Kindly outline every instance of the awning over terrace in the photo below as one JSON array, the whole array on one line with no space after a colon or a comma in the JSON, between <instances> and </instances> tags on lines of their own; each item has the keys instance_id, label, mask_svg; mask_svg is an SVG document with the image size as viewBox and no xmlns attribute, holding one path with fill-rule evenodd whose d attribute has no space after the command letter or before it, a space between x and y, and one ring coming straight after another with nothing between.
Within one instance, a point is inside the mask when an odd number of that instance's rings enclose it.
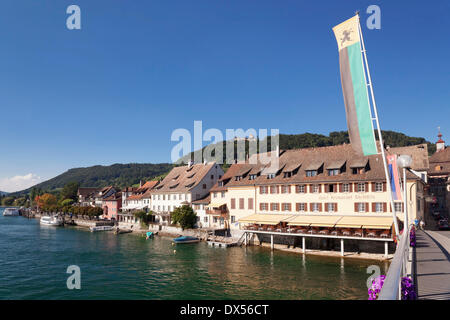
<instances>
[{"instance_id":1,"label":"awning over terrace","mask_svg":"<svg viewBox=\"0 0 450 320\"><path fill-rule=\"evenodd\" d=\"M276 225L280 223L280 222L287 221L293 217L294 217L294 215L272 214L255 214L239 219L239 223L253 223L257 224Z\"/></svg>"},{"instance_id":2,"label":"awning over terrace","mask_svg":"<svg viewBox=\"0 0 450 320\"><path fill-rule=\"evenodd\" d=\"M351 216L329 215L296 215L274 214L255 214L239 219L239 223L248 223L272 225L276 225L282 222L287 222L289 226L320 227L354 228L375 229L391 229L393 222L391 217L363 216Z\"/></svg>"}]
</instances>

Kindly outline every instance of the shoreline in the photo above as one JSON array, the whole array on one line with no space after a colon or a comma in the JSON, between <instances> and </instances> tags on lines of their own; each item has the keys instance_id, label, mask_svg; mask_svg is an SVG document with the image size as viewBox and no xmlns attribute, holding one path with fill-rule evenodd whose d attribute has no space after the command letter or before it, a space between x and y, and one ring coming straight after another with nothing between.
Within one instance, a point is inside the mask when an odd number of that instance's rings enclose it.
<instances>
[{"instance_id":1,"label":"shoreline","mask_svg":"<svg viewBox=\"0 0 450 320\"><path fill-rule=\"evenodd\" d=\"M311 249L307 249L305 253L303 251L301 247L291 247L287 245L279 244L275 244L273 250L276 250L288 253L300 255L310 255L328 257L345 259L364 260L368 261L389 262L393 259L393 254L389 254L387 258L381 253L345 252L344 256L341 256L339 251ZM192 234L192 232L200 233L205 231L194 229L185 230L178 233L167 231L153 231L150 229L133 229L127 234L133 234L137 236L142 236L146 234L146 232L151 231L157 236L173 238L182 235ZM90 229L89 223L94 223L97 221L85 220L86 224L67 225L67 226L86 230ZM270 250L270 243L263 243L259 244L249 244L248 246L264 247ZM32 217L23 216L21 217L32 219L30 218L39 219L41 215L36 214ZM207 242L205 237L198 236L201 242ZM241 248L246 246L240 245ZM74 219L75 224L77 219Z\"/></svg>"}]
</instances>

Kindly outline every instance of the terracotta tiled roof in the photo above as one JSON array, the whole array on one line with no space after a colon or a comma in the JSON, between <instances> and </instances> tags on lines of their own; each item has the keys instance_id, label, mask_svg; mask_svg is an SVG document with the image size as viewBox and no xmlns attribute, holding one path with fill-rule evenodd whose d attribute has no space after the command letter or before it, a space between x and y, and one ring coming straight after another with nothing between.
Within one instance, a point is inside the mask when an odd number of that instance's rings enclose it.
<instances>
[{"instance_id":1,"label":"terracotta tiled roof","mask_svg":"<svg viewBox=\"0 0 450 320\"><path fill-rule=\"evenodd\" d=\"M434 153L429 159L430 168L428 173L432 175L435 175L450 174L450 148L448 147L443 150ZM439 168L441 170L436 170Z\"/></svg>"},{"instance_id":2,"label":"terracotta tiled roof","mask_svg":"<svg viewBox=\"0 0 450 320\"><path fill-rule=\"evenodd\" d=\"M154 188L152 192L156 193L187 192L196 186L216 164L215 162L204 164L196 164L189 166L181 166L173 168L165 178L161 181L159 185Z\"/></svg>"},{"instance_id":3,"label":"terracotta tiled roof","mask_svg":"<svg viewBox=\"0 0 450 320\"><path fill-rule=\"evenodd\" d=\"M427 144L420 144L418 145L402 147L389 148L388 151L389 154L395 154L399 155L406 154L411 156L413 161L412 162L411 168L417 171L424 171L429 170L429 164L428 149Z\"/></svg>"},{"instance_id":4,"label":"terracotta tiled roof","mask_svg":"<svg viewBox=\"0 0 450 320\"><path fill-rule=\"evenodd\" d=\"M100 189L101 188L96 188L89 187L85 188L79 188L78 191L78 195L80 195L84 197L86 197L93 194L97 193Z\"/></svg>"},{"instance_id":5,"label":"terracotta tiled roof","mask_svg":"<svg viewBox=\"0 0 450 320\"><path fill-rule=\"evenodd\" d=\"M244 172L243 167L247 170L248 166L261 168L261 164L235 164L230 167L222 179L224 186L220 187L216 184L211 190L211 192L225 190L229 187L236 186L261 185L273 184L296 183L331 182L350 181L381 181L385 180L385 173L381 154L364 157L357 157L349 143L344 145L288 150L280 153L278 169L283 169L274 178L268 179L262 171L261 175L250 181L249 175L238 179L233 178L241 172ZM425 144L425 147L415 146L400 148L391 148L389 153L394 153L409 154L413 156L413 162L412 169L421 170L424 166L428 166L428 161L424 162L427 157L427 149ZM345 170L337 176L329 176L326 168L336 167L340 166ZM367 165L368 170L362 173L357 174L353 174L350 168L349 163L357 164L355 167L364 167ZM315 176L307 177L305 170L312 170L322 168L322 172ZM291 175L281 174L285 172L291 172ZM299 170L293 172L293 168ZM416 176L409 176L413 178Z\"/></svg>"},{"instance_id":6,"label":"terracotta tiled roof","mask_svg":"<svg viewBox=\"0 0 450 320\"><path fill-rule=\"evenodd\" d=\"M211 195L209 193L208 195L202 198L203 199L199 199L191 202L193 203L191 204L209 204L211 199Z\"/></svg>"}]
</instances>

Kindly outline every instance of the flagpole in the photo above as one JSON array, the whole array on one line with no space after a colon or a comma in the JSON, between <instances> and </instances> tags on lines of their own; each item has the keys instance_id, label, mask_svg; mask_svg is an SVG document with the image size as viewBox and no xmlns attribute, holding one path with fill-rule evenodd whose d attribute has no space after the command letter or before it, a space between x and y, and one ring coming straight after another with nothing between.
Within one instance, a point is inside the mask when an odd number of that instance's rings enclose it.
<instances>
[{"instance_id":1,"label":"flagpole","mask_svg":"<svg viewBox=\"0 0 450 320\"><path fill-rule=\"evenodd\" d=\"M358 24L359 34L361 39L362 49L362 55L363 53L366 68L368 83L367 85L370 87L371 97L377 128L378 133L379 137L380 147L383 160L384 168L386 179L387 192L389 193L391 206L393 215L393 219L395 231L397 236L399 236L399 229L397 221L397 217L393 198L391 188L387 164L382 135L379 122L375 98L374 95L372 82L368 62L365 47L364 41L361 28L360 23L359 13L356 13L358 17Z\"/></svg>"}]
</instances>

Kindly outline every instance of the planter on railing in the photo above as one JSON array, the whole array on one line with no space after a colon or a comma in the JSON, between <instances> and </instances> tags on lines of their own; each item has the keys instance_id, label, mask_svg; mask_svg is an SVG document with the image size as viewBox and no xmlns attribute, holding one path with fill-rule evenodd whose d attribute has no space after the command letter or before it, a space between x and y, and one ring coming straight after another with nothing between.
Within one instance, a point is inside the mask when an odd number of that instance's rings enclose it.
<instances>
[{"instance_id":1,"label":"planter on railing","mask_svg":"<svg viewBox=\"0 0 450 320\"><path fill-rule=\"evenodd\" d=\"M409 277L402 277L401 284L402 290L401 288L402 298L400 299L405 300L416 300L417 298L415 287L412 281Z\"/></svg>"},{"instance_id":2,"label":"planter on railing","mask_svg":"<svg viewBox=\"0 0 450 320\"><path fill-rule=\"evenodd\" d=\"M416 236L415 229L416 228L412 227L410 233L410 245L411 247L415 247L416 245Z\"/></svg>"},{"instance_id":3,"label":"planter on railing","mask_svg":"<svg viewBox=\"0 0 450 320\"><path fill-rule=\"evenodd\" d=\"M380 275L372 280L372 284L370 288L368 290L369 300L377 300L379 294L384 283L386 276L384 275Z\"/></svg>"},{"instance_id":4,"label":"planter on railing","mask_svg":"<svg viewBox=\"0 0 450 320\"><path fill-rule=\"evenodd\" d=\"M401 282L401 300L416 300L417 298L415 287L412 281L409 277L402 277ZM368 291L369 296L368 300L377 300L382 287L386 278L386 275L380 275L372 280L372 284Z\"/></svg>"}]
</instances>

